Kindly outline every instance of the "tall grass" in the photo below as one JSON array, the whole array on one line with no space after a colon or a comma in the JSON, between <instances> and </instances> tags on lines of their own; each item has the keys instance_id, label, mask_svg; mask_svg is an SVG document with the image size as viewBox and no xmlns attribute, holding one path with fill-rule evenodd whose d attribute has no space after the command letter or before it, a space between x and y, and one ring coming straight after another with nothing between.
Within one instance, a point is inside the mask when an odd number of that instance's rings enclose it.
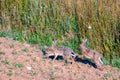
<instances>
[{"instance_id":1,"label":"tall grass","mask_svg":"<svg viewBox=\"0 0 120 80\"><path fill-rule=\"evenodd\" d=\"M0 27L1 31L9 31L12 33L12 37L17 40L21 40L21 41L25 40L31 43L50 45L52 41L52 39L56 39L58 41L58 45L64 45L68 46L72 48L78 53L80 53L79 44L81 43L81 39L84 38L88 38L88 46L102 53L106 59L112 63L112 59L120 58L120 14L119 16L120 10L120 1L118 0L0 0L1 4L0 5ZM93 27L90 29L87 27L89 26Z\"/></svg>"}]
</instances>

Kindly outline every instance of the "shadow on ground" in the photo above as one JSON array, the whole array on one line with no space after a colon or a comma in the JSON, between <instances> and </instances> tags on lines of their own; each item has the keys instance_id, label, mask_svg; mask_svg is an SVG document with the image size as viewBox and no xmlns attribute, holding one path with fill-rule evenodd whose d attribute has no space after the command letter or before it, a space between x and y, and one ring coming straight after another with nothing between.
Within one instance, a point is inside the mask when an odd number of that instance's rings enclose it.
<instances>
[{"instance_id":1,"label":"shadow on ground","mask_svg":"<svg viewBox=\"0 0 120 80\"><path fill-rule=\"evenodd\" d=\"M87 59L84 59L77 57L75 59L76 62L86 64L90 64L88 65L95 67L93 68L97 68L97 65L91 61ZM63 60L63 57L59 55L58 56L56 59L57 60ZM51 59L54 59L54 55L52 55L48 57ZM42 49L43 55L44 55L48 54L43 50Z\"/></svg>"},{"instance_id":2,"label":"shadow on ground","mask_svg":"<svg viewBox=\"0 0 120 80\"><path fill-rule=\"evenodd\" d=\"M88 65L95 67L93 68L97 68L97 65L91 61L87 59L84 59L77 57L76 56L75 61L78 62L85 64L90 64Z\"/></svg>"}]
</instances>

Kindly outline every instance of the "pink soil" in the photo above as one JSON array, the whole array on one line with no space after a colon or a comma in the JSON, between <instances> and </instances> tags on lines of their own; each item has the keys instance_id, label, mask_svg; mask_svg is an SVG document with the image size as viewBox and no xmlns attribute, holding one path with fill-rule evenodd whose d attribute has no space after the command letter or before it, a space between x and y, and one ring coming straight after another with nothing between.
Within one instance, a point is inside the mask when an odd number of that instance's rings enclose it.
<instances>
[{"instance_id":1,"label":"pink soil","mask_svg":"<svg viewBox=\"0 0 120 80\"><path fill-rule=\"evenodd\" d=\"M102 71L91 66L90 65L76 62L76 64L71 64L63 65L66 63L62 60L55 60L55 62L52 62L52 60L48 58L45 58L42 54L42 52L37 45L26 44L28 43L24 42L25 43L21 42L15 41L14 40L10 38L6 38L0 37L0 80L120 80L120 70L114 67L112 67L108 65L104 65L104 69Z\"/></svg>"}]
</instances>

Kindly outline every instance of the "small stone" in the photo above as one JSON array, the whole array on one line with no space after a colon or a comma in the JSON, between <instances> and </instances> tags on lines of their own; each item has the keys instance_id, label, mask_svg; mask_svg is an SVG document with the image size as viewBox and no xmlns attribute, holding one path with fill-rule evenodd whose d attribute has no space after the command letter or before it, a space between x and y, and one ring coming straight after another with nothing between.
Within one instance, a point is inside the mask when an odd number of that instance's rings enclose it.
<instances>
[{"instance_id":1,"label":"small stone","mask_svg":"<svg viewBox=\"0 0 120 80\"><path fill-rule=\"evenodd\" d=\"M31 66L27 66L27 70L32 70L32 67Z\"/></svg>"}]
</instances>

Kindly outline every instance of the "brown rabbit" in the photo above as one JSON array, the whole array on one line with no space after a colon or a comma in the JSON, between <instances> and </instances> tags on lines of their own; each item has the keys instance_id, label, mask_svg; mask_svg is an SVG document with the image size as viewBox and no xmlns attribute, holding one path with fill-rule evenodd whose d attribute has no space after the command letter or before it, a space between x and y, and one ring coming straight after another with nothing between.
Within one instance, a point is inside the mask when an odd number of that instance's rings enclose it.
<instances>
[{"instance_id":1,"label":"brown rabbit","mask_svg":"<svg viewBox=\"0 0 120 80\"><path fill-rule=\"evenodd\" d=\"M77 56L74 52L73 49L69 48L70 47L60 46L56 46L56 41L53 41L52 46L48 47L47 50L47 56L53 55L53 53L55 57L54 57L53 61L58 57L56 56L61 55L64 59L68 61L68 60L73 61L73 59Z\"/></svg>"},{"instance_id":2,"label":"brown rabbit","mask_svg":"<svg viewBox=\"0 0 120 80\"><path fill-rule=\"evenodd\" d=\"M103 63L102 58L103 57L102 54L101 54L98 52L94 50L92 50L92 49L87 47L86 45L87 39L83 39L81 45L80 43L80 47L82 51L82 57L85 57L90 59L94 61L97 66L97 68L101 68Z\"/></svg>"}]
</instances>

